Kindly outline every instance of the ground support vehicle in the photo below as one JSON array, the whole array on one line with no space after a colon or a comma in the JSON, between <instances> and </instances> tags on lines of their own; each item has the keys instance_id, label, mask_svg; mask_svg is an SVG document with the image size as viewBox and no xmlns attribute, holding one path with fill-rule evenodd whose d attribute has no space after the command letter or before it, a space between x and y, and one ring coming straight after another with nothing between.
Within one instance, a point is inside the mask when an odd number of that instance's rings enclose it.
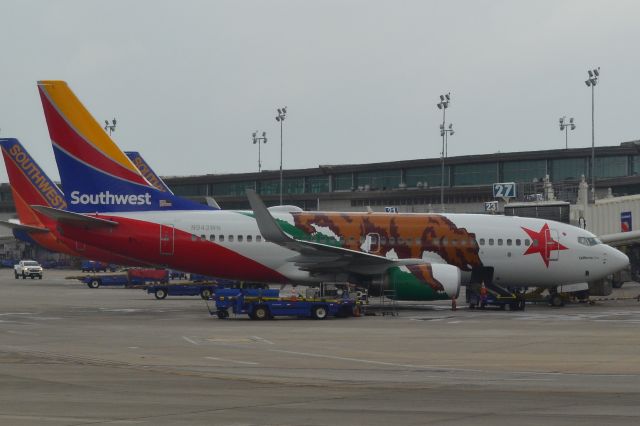
<instances>
[{"instance_id":1,"label":"ground support vehicle","mask_svg":"<svg viewBox=\"0 0 640 426\"><path fill-rule=\"evenodd\" d=\"M546 303L554 307L561 307L570 302L586 303L590 303L589 297L590 295L589 288L589 284L585 283L574 284L561 286L553 289L538 288L525 294L525 297L528 302L535 303Z\"/></svg>"},{"instance_id":2,"label":"ground support vehicle","mask_svg":"<svg viewBox=\"0 0 640 426\"><path fill-rule=\"evenodd\" d=\"M244 289L222 288L216 291L213 298L215 302L215 310L208 309L211 315L216 315L221 319L228 318L230 313L239 314L247 314L252 320L262 320L271 319L278 316L294 316L321 320L330 316L343 317L352 316L358 305L356 301L346 296L338 299L318 298L310 299L294 297L280 298L279 290L263 289Z\"/></svg>"},{"instance_id":3,"label":"ground support vehicle","mask_svg":"<svg viewBox=\"0 0 640 426\"><path fill-rule=\"evenodd\" d=\"M199 296L205 300L209 300L215 292L217 285L213 284L174 284L153 285L146 287L147 293L152 294L159 300L164 299L168 296Z\"/></svg>"},{"instance_id":4,"label":"ground support vehicle","mask_svg":"<svg viewBox=\"0 0 640 426\"><path fill-rule=\"evenodd\" d=\"M511 291L502 287L492 284L486 285L487 291L486 298L483 300L480 294L481 284L473 284L467 285L466 295L466 299L470 309L483 309L488 306L495 306L504 311L508 306L511 311L520 310L524 310L526 305L526 301L522 293Z\"/></svg>"},{"instance_id":5,"label":"ground support vehicle","mask_svg":"<svg viewBox=\"0 0 640 426\"><path fill-rule=\"evenodd\" d=\"M164 269L130 269L124 274L94 274L76 277L70 277L78 279L89 287L94 289L103 286L118 286L131 287L152 284L167 284L169 280L168 270Z\"/></svg>"},{"instance_id":6,"label":"ground support vehicle","mask_svg":"<svg viewBox=\"0 0 640 426\"><path fill-rule=\"evenodd\" d=\"M116 272L117 266L113 264L109 264L105 262L90 260L83 260L81 263L81 272L106 272L108 270L112 272Z\"/></svg>"},{"instance_id":7,"label":"ground support vehicle","mask_svg":"<svg viewBox=\"0 0 640 426\"><path fill-rule=\"evenodd\" d=\"M25 280L28 276L32 279L36 278L42 279L43 275L43 269L41 265L37 262L33 260L23 260L14 265L14 275L16 279L21 277Z\"/></svg>"}]
</instances>

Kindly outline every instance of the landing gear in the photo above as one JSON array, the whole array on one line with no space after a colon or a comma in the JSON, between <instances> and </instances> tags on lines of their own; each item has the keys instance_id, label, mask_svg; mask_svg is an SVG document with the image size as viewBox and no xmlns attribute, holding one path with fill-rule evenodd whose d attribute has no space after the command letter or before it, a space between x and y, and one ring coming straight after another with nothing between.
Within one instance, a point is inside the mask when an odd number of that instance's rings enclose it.
<instances>
[{"instance_id":1,"label":"landing gear","mask_svg":"<svg viewBox=\"0 0 640 426\"><path fill-rule=\"evenodd\" d=\"M554 307L563 307L565 304L564 298L559 294L558 293L554 293L549 295L549 304Z\"/></svg>"}]
</instances>

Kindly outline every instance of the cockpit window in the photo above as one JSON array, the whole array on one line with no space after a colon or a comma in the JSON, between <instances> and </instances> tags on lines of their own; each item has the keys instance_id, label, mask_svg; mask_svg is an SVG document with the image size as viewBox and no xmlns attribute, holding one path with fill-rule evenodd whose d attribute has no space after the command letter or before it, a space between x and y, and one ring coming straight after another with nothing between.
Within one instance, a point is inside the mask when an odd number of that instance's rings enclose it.
<instances>
[{"instance_id":1,"label":"cockpit window","mask_svg":"<svg viewBox=\"0 0 640 426\"><path fill-rule=\"evenodd\" d=\"M601 242L598 238L592 237L578 237L578 243L579 243L586 246L594 246L600 244L601 244Z\"/></svg>"}]
</instances>

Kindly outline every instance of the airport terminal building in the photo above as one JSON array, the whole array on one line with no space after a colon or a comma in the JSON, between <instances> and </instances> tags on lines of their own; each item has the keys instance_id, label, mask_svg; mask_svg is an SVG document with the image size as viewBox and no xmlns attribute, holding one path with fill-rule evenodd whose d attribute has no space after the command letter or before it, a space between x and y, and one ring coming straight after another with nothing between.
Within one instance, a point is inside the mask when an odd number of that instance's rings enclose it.
<instances>
[{"instance_id":1,"label":"airport terminal building","mask_svg":"<svg viewBox=\"0 0 640 426\"><path fill-rule=\"evenodd\" d=\"M484 212L484 202L494 200L492 190L493 182L515 182L517 186L517 201L539 200L545 195L544 180L548 176L557 199L575 202L578 185L583 175L591 183L591 174L596 173L596 198L604 198L609 192L615 195L628 195L640 193L640 141L631 141L616 146L596 147L594 168L591 163L592 149L580 148L462 156L445 159L444 175L442 171L442 160L438 158L349 165L322 165L316 168L284 170L283 203L298 206L307 210L363 211L369 209L382 212L386 207L396 207L399 212L418 212L441 211L441 183L444 179L444 203L448 212ZM168 177L164 180L177 195L199 198L212 197L225 209L245 209L249 207L245 194L245 188L256 189L268 205L278 205L280 189L279 171L263 171L259 173L216 174L182 177Z\"/></svg>"},{"instance_id":2,"label":"airport terminal building","mask_svg":"<svg viewBox=\"0 0 640 426\"><path fill-rule=\"evenodd\" d=\"M441 211L441 182L444 181L444 203L448 212L484 212L484 202L493 201L492 184L499 182L514 182L518 185L516 201L540 200L545 193L545 175L549 177L556 199L574 202L582 175L590 184L591 174L595 172L597 198L603 198L609 194L617 196L640 194L640 141L622 142L619 146L596 147L594 168L591 163L592 149L580 148L461 156L445 158L443 174L441 158L419 159L378 163L343 165L322 165L315 168L283 170L283 203L298 206L306 210L364 211L370 208L374 211L383 211L385 207L396 207L399 212L418 212ZM208 197L213 197L223 209L248 209L249 205L245 195L245 188L255 188L268 206L279 204L280 185L279 170L256 173L216 174L163 178L175 194L204 201ZM15 213L10 186L5 183L0 186L0 211L5 216Z\"/></svg>"}]
</instances>

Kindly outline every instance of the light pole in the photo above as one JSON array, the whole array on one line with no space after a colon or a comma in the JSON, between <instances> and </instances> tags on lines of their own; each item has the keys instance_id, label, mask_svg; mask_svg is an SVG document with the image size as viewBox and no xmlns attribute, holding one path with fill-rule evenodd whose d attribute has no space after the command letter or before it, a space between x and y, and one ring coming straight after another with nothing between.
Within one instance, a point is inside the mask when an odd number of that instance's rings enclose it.
<instances>
[{"instance_id":1,"label":"light pole","mask_svg":"<svg viewBox=\"0 0 640 426\"><path fill-rule=\"evenodd\" d=\"M287 109L286 111L287 106L277 109L278 114L275 118L280 124L281 147L280 152L280 205L284 204L283 203L283 123L286 117Z\"/></svg>"},{"instance_id":2,"label":"light pole","mask_svg":"<svg viewBox=\"0 0 640 426\"><path fill-rule=\"evenodd\" d=\"M110 125L108 120L105 120L105 125L104 130L108 132L111 137L112 132L115 131L117 122L115 118L113 118L112 123Z\"/></svg>"},{"instance_id":3,"label":"light pole","mask_svg":"<svg viewBox=\"0 0 640 426\"><path fill-rule=\"evenodd\" d=\"M441 126L440 125L442 140L441 165L441 209L443 213L445 211L444 204L444 183L445 161L445 154L446 136L448 132L446 129L446 109L448 108L450 101L450 92L444 95L440 95L440 101L436 106L443 111L443 120Z\"/></svg>"},{"instance_id":4,"label":"light pole","mask_svg":"<svg viewBox=\"0 0 640 426\"><path fill-rule=\"evenodd\" d=\"M260 143L261 141L266 144L267 142L266 132L262 131L262 137L258 137L257 135L258 131L254 131L252 135L253 144L257 144L258 146L258 170L260 173L261 169L261 152Z\"/></svg>"},{"instance_id":5,"label":"light pole","mask_svg":"<svg viewBox=\"0 0 640 426\"><path fill-rule=\"evenodd\" d=\"M565 142L566 144L565 149L568 149L568 133L569 127L571 130L575 130L576 126L574 123L574 118L572 117L568 119L570 120L566 123L565 124L566 116L564 116L559 119L560 131L565 131Z\"/></svg>"},{"instance_id":6,"label":"light pole","mask_svg":"<svg viewBox=\"0 0 640 426\"><path fill-rule=\"evenodd\" d=\"M589 78L585 81L586 87L591 87L592 113L592 164L591 168L592 182L592 189L591 187L593 201L595 202L596 197L595 188L595 145L594 104L594 90L599 80L600 67L588 71Z\"/></svg>"}]
</instances>

